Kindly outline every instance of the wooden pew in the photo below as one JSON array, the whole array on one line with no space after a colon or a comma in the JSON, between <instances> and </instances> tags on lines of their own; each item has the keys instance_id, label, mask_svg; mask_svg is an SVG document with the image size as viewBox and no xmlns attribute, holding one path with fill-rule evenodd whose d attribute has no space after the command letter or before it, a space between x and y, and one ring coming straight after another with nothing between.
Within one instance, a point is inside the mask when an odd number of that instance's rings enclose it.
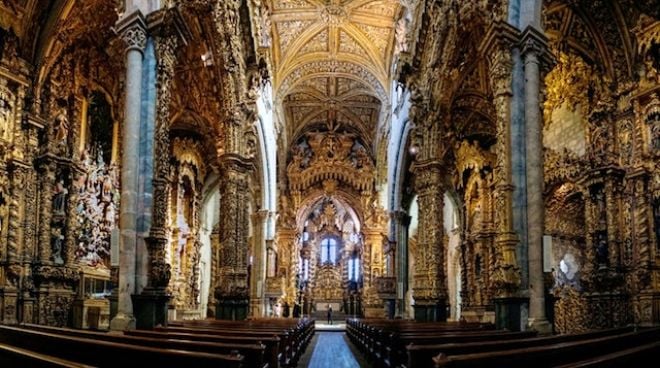
<instances>
[{"instance_id":1,"label":"wooden pew","mask_svg":"<svg viewBox=\"0 0 660 368\"><path fill-rule=\"evenodd\" d=\"M233 321L209 319L201 320L182 321L171 323L168 327L172 329L181 328L212 329L234 332L238 330L250 332L270 332L280 334L284 331L287 336L279 336L282 340L283 349L287 358L295 363L305 350L312 338L314 333L314 320L307 318L296 319L268 318L254 318L244 321Z\"/></svg>"},{"instance_id":2,"label":"wooden pew","mask_svg":"<svg viewBox=\"0 0 660 368\"><path fill-rule=\"evenodd\" d=\"M78 363L47 355L5 344L0 343L0 367L20 367L43 368L89 368L93 366Z\"/></svg>"},{"instance_id":3,"label":"wooden pew","mask_svg":"<svg viewBox=\"0 0 660 368\"><path fill-rule=\"evenodd\" d=\"M278 353L280 365L285 366L294 365L295 360L298 356L296 354L297 350L294 346L293 338L289 331L276 330L272 331L261 331L238 329L197 328L191 327L160 327L154 329L154 332L160 332L174 334L199 335L205 335L218 336L224 339L234 339L238 337L255 341L260 341L265 344L267 338L279 338L279 345Z\"/></svg>"},{"instance_id":4,"label":"wooden pew","mask_svg":"<svg viewBox=\"0 0 660 368\"><path fill-rule=\"evenodd\" d=\"M442 353L433 359L436 367L507 367L512 368L521 367L532 367L536 368L553 367L578 361L596 358L601 354L629 349L657 341L660 337L660 328L654 328L645 330L585 340L544 345L535 347L514 349L481 353L465 354L448 356Z\"/></svg>"},{"instance_id":5,"label":"wooden pew","mask_svg":"<svg viewBox=\"0 0 660 368\"><path fill-rule=\"evenodd\" d=\"M433 344L453 342L466 342L504 340L527 338L536 336L535 332L531 331L519 332L511 332L503 330L494 330L492 324L479 324L436 322L423 323L414 321L390 320L347 320L347 335L365 354L370 361L377 366L393 367L406 364L407 360L406 346L410 344Z\"/></svg>"},{"instance_id":6,"label":"wooden pew","mask_svg":"<svg viewBox=\"0 0 660 368\"><path fill-rule=\"evenodd\" d=\"M555 368L589 368L593 367L604 368L637 367L643 366L649 362L655 361L660 353L660 341L656 341L639 346L622 350L607 354L598 356L590 359L569 363Z\"/></svg>"},{"instance_id":7,"label":"wooden pew","mask_svg":"<svg viewBox=\"0 0 660 368\"><path fill-rule=\"evenodd\" d=\"M454 355L495 351L500 351L509 349L524 348L558 343L592 339L593 338L615 335L634 331L632 327L619 328L591 331L582 333L539 337L531 338L508 340L470 342L466 343L452 343L442 344L420 345L411 344L406 347L408 359L406 364L401 367L433 367L433 358L440 353L447 355Z\"/></svg>"},{"instance_id":8,"label":"wooden pew","mask_svg":"<svg viewBox=\"0 0 660 368\"><path fill-rule=\"evenodd\" d=\"M14 346L40 353L99 367L121 367L129 365L136 365L140 362L148 362L149 366L168 367L242 367L244 357L238 354L231 355L215 354L138 346L127 344L96 340L72 336L66 336L39 331L30 330L18 327L0 326L0 343Z\"/></svg>"},{"instance_id":9,"label":"wooden pew","mask_svg":"<svg viewBox=\"0 0 660 368\"><path fill-rule=\"evenodd\" d=\"M23 324L20 326L32 330L62 335L80 337L90 339L142 346L158 348L210 353L215 354L224 354L229 355L237 353L245 357L243 362L245 366L250 367L269 368L269 364L264 360L265 346L257 342L243 343L204 342L189 340L163 339L159 338L124 335L123 333L110 333L71 329L29 324Z\"/></svg>"},{"instance_id":10,"label":"wooden pew","mask_svg":"<svg viewBox=\"0 0 660 368\"><path fill-rule=\"evenodd\" d=\"M279 367L284 358L281 355L280 342L280 338L276 336L264 336L257 338L238 335L231 335L227 336L215 334L183 333L166 332L160 331L136 330L128 330L123 333L128 336L133 336L150 337L160 339L185 340L201 342L224 343L232 343L249 344L257 342L265 346L265 361L269 363L269 367Z\"/></svg>"}]
</instances>

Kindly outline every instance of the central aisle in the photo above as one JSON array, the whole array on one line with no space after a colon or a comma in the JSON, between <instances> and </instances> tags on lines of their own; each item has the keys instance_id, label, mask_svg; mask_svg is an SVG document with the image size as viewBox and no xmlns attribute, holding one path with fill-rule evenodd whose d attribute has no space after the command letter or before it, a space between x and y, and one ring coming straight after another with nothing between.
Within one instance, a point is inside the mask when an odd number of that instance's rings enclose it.
<instances>
[{"instance_id":1,"label":"central aisle","mask_svg":"<svg viewBox=\"0 0 660 368\"><path fill-rule=\"evenodd\" d=\"M367 367L368 365L361 355L349 342L343 332L321 332L317 331L311 343L306 352L301 358L297 367L322 368L352 368Z\"/></svg>"}]
</instances>

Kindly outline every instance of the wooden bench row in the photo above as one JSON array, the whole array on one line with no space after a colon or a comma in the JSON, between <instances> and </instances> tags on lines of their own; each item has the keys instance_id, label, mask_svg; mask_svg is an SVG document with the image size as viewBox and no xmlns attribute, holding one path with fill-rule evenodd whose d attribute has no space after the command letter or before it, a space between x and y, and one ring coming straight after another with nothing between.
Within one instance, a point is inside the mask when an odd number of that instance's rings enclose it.
<instances>
[{"instance_id":1,"label":"wooden bench row","mask_svg":"<svg viewBox=\"0 0 660 368\"><path fill-rule=\"evenodd\" d=\"M262 342L266 345L266 356L270 357L271 366L273 363L273 357L277 355L280 366L294 366L309 344L314 334L314 320L305 318L306 319L263 319L247 321L241 324L234 321L206 320L188 321L171 326L160 328L156 328L154 332L168 334L172 336L192 336L196 339L214 339L210 336L224 335L222 336L237 335L242 338L262 338ZM278 338L277 347L266 338L273 337Z\"/></svg>"},{"instance_id":2,"label":"wooden bench row","mask_svg":"<svg viewBox=\"0 0 660 368\"><path fill-rule=\"evenodd\" d=\"M504 367L533 367L538 368L562 366L566 367L585 366L618 366L622 362L630 363L643 361L644 357L649 356L658 350L657 342L660 337L660 328L654 328L611 335L592 337L587 335L572 341L548 341L548 343L535 346L502 348L484 352L476 352L456 355L440 354L433 359L435 367Z\"/></svg>"},{"instance_id":3,"label":"wooden bench row","mask_svg":"<svg viewBox=\"0 0 660 368\"><path fill-rule=\"evenodd\" d=\"M391 367L406 366L407 360L406 346L410 344L418 345L454 342L466 342L485 341L493 339L508 340L522 338L533 337L537 334L531 331L521 332L495 331L488 326L473 324L437 323L419 323L407 321L399 321L395 323L373 320L363 321L365 320L348 319L347 324L347 336L366 356L375 366Z\"/></svg>"},{"instance_id":4,"label":"wooden bench row","mask_svg":"<svg viewBox=\"0 0 660 368\"><path fill-rule=\"evenodd\" d=\"M402 323L390 329L389 324L380 321L348 320L347 331L349 337L369 358L378 367L479 367L532 367L536 368L553 367L571 368L576 367L620 367L624 365L637 366L660 351L660 328L655 328L636 330L630 327L592 331L575 334L536 337L533 333L481 330L472 326L461 329L446 323L436 324L437 329L434 333L428 324ZM405 358L397 353L405 345Z\"/></svg>"},{"instance_id":5,"label":"wooden bench row","mask_svg":"<svg viewBox=\"0 0 660 368\"><path fill-rule=\"evenodd\" d=\"M59 333L47 332L12 326L0 326L0 343L21 349L28 350L35 354L48 356L95 367L116 367L147 362L151 365L162 367L180 367L184 366L205 367L243 367L244 357L238 353L228 354L210 353L158 348L124 343L99 340L80 336L69 336ZM15 366L27 366L24 364Z\"/></svg>"},{"instance_id":6,"label":"wooden bench row","mask_svg":"<svg viewBox=\"0 0 660 368\"><path fill-rule=\"evenodd\" d=\"M314 320L301 320L271 323L264 320L243 323L216 321L199 322L199 327L176 327L154 331L132 330L121 333L110 333L51 327L38 325L0 326L0 362L0 366L61 367L115 367L140 362L144 362L165 367L193 366L198 367L247 367L272 368L294 366L308 344L314 332Z\"/></svg>"}]
</instances>

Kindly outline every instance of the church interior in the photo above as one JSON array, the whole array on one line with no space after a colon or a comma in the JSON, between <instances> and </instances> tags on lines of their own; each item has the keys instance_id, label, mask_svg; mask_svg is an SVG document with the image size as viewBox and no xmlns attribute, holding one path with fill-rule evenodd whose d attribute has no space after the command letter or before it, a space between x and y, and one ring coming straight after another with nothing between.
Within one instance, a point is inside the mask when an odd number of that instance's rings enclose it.
<instances>
[{"instance_id":1,"label":"church interior","mask_svg":"<svg viewBox=\"0 0 660 368\"><path fill-rule=\"evenodd\" d=\"M619 366L660 354L660 1L649 0L1 0L0 5L0 361L15 366L119 366L130 360L153 359L166 366L305 367L323 346L343 345L355 360L328 366L438 367L542 366ZM318 327L326 319L341 323L342 333L322 332Z\"/></svg>"}]
</instances>

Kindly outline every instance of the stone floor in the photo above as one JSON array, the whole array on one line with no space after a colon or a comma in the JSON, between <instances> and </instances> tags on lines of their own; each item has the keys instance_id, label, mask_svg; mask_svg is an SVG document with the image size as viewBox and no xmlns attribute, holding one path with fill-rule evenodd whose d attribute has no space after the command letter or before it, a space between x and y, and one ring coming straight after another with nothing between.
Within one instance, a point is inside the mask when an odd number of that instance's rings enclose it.
<instances>
[{"instance_id":1,"label":"stone floor","mask_svg":"<svg viewBox=\"0 0 660 368\"><path fill-rule=\"evenodd\" d=\"M318 331L318 328L310 344L301 358L298 364L298 368L349 368L370 367L362 355L356 348L347 338L344 332L336 331L331 332L327 331Z\"/></svg>"},{"instance_id":2,"label":"stone floor","mask_svg":"<svg viewBox=\"0 0 660 368\"><path fill-rule=\"evenodd\" d=\"M322 331L345 331L346 327L346 323L344 322L333 322L332 324L322 323L317 320L315 323L315 329L317 332Z\"/></svg>"}]
</instances>

